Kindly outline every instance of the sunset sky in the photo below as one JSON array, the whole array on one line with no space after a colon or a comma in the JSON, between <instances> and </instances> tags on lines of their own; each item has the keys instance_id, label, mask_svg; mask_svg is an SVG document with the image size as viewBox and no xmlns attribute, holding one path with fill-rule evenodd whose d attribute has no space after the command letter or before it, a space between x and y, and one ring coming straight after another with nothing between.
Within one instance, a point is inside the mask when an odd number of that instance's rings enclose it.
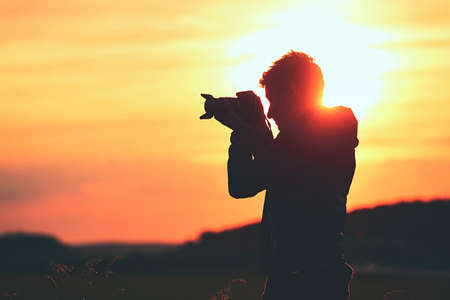
<instances>
[{"instance_id":1,"label":"sunset sky","mask_svg":"<svg viewBox=\"0 0 450 300\"><path fill-rule=\"evenodd\" d=\"M341 104L351 107L359 119L359 145L357 149L357 168L348 199L349 210L399 201L450 196L450 2L446 0L289 1L285 0L255 1L222 0L218 1L70 0L5 0L0 6L0 135L3 141L0 150L0 233L20 230L52 234L67 243L107 241L145 242L180 242L198 237L203 230L218 230L260 220L264 193L249 199L233 199L227 193L226 164L230 131L213 120L198 120L204 109L200 93L211 93L217 96L233 96L236 91L252 89L263 97L264 92L258 85L258 79L272 62L291 49L304 51L316 58L325 76L325 105Z\"/></svg>"}]
</instances>

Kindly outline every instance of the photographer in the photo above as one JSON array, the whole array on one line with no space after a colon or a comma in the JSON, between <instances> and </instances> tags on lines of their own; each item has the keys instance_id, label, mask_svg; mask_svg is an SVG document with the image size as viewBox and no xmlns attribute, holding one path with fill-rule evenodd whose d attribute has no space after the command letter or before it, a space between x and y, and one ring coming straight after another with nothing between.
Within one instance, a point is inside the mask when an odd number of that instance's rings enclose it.
<instances>
[{"instance_id":1,"label":"photographer","mask_svg":"<svg viewBox=\"0 0 450 300\"><path fill-rule=\"evenodd\" d=\"M357 133L357 121L350 109L342 106L327 108L321 105L324 84L321 70L311 57L303 53L291 51L278 60L265 72L260 80L260 85L265 88L266 96L270 103L267 117L275 120L280 132L274 140L269 125L266 120L259 97L251 92L238 93L237 105L225 105L215 110L214 117L220 122L233 129L228 164L228 182L230 195L236 198L252 197L261 191L266 190L262 222L261 247L263 268L267 276L262 300L295 299L348 299L352 270L345 262L341 248L346 211L347 196L355 169L355 148L358 144ZM254 108L242 113L246 103L253 103Z\"/></svg>"}]
</instances>

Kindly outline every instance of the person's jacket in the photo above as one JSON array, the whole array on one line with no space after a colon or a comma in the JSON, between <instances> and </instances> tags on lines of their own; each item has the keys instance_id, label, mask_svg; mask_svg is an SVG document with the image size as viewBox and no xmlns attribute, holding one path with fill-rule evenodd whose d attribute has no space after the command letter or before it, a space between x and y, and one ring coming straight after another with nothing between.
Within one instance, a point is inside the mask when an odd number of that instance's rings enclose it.
<instances>
[{"instance_id":1,"label":"person's jacket","mask_svg":"<svg viewBox=\"0 0 450 300\"><path fill-rule=\"evenodd\" d=\"M228 172L228 182L230 195L236 198L252 197L264 189L266 194L261 225L261 249L263 269L267 272L274 271L293 271L309 265L322 265L333 264L342 260L342 252L340 247L345 221L347 196L355 169L355 148L358 144L357 133L357 121L351 109L341 106L331 108L323 108L311 111L291 123L288 129L283 129L275 139L265 142L256 149L249 148L249 141L254 137L233 131L231 145L229 149Z\"/></svg>"}]
</instances>

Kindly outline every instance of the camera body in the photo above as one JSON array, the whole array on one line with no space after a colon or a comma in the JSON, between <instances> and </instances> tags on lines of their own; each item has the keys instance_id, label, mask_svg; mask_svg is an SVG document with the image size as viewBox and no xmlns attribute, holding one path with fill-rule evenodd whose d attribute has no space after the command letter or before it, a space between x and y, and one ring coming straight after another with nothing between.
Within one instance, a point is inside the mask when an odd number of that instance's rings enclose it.
<instances>
[{"instance_id":1,"label":"camera body","mask_svg":"<svg viewBox=\"0 0 450 300\"><path fill-rule=\"evenodd\" d=\"M242 121L248 123L253 123L264 120L266 119L260 98L252 91L244 91L236 93L236 97L222 97L216 98L209 94L200 94L205 100L204 108L206 113L199 117L202 119L209 119L214 117L220 121L229 121L220 119L226 118L231 115L237 117Z\"/></svg>"},{"instance_id":2,"label":"camera body","mask_svg":"<svg viewBox=\"0 0 450 300\"><path fill-rule=\"evenodd\" d=\"M239 113L239 109L238 98L232 97L222 97L216 98L209 94L200 94L205 100L204 106L205 112L199 119L211 119L216 113L220 111L231 110L235 111L235 113Z\"/></svg>"}]
</instances>

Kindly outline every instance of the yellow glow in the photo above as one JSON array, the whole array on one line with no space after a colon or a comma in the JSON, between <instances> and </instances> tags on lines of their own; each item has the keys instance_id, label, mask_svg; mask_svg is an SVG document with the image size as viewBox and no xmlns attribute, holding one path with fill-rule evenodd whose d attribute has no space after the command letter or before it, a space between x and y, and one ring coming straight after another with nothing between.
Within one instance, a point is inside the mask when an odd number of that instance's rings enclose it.
<instances>
[{"instance_id":1,"label":"yellow glow","mask_svg":"<svg viewBox=\"0 0 450 300\"><path fill-rule=\"evenodd\" d=\"M230 56L239 62L231 71L230 76L237 90L254 89L262 96L265 94L257 85L261 74L277 59L290 50L302 51L314 57L322 69L325 80L325 87L323 104L327 106L344 105L352 108L357 116L361 118L370 106L379 99L379 93L382 87L381 75L394 67L394 58L389 54L371 46L389 39L388 35L380 31L345 23L339 16L338 9L331 10L316 6L296 8L275 15L271 29L261 31L245 37L237 41L230 50Z\"/></svg>"}]
</instances>

